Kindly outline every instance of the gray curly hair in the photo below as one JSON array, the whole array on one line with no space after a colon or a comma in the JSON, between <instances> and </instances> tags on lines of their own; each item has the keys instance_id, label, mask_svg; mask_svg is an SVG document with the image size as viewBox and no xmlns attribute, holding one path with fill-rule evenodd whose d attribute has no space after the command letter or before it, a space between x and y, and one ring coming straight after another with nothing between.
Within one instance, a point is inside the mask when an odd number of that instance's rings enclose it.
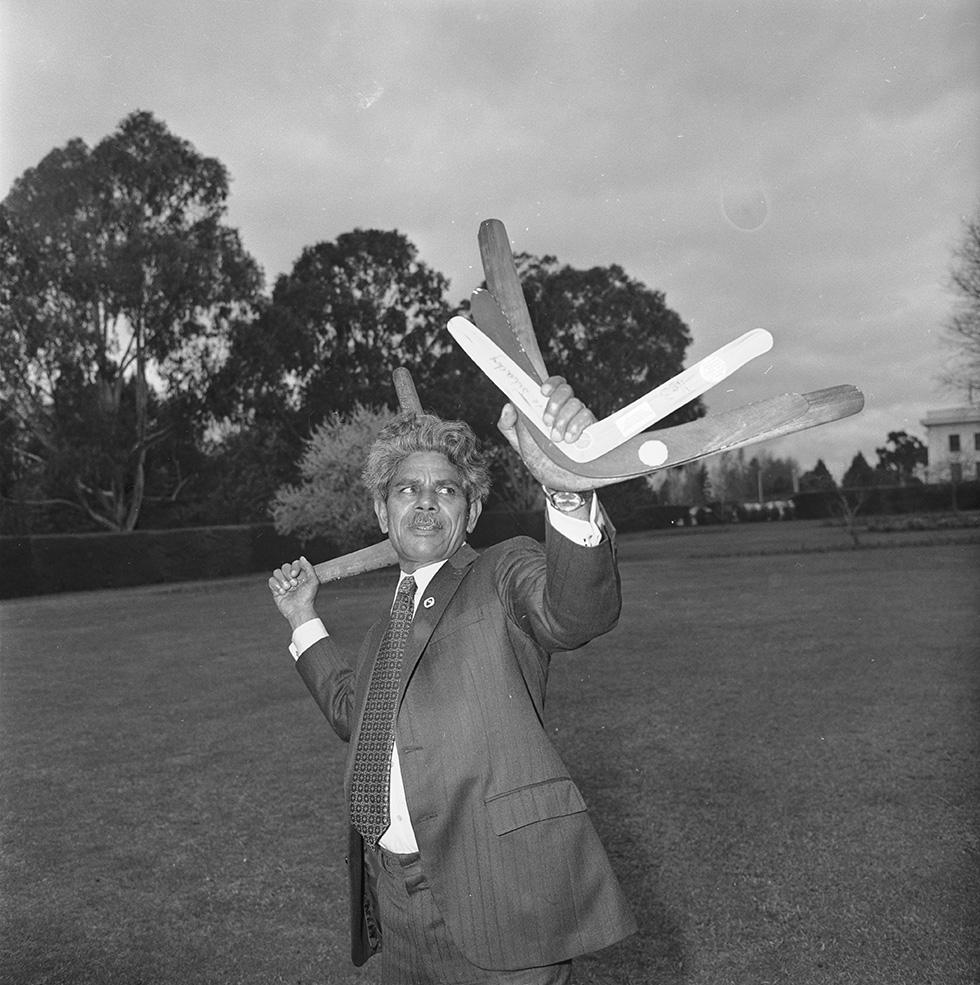
<instances>
[{"instance_id":1,"label":"gray curly hair","mask_svg":"<svg viewBox=\"0 0 980 985\"><path fill-rule=\"evenodd\" d=\"M403 460L411 454L421 452L435 452L443 454L459 472L463 488L468 502L485 501L490 489L490 476L485 457L478 448L476 436L468 424L462 421L445 421L433 414L400 413L380 431L370 450L362 475L363 482L377 499L386 500L394 476Z\"/></svg>"}]
</instances>

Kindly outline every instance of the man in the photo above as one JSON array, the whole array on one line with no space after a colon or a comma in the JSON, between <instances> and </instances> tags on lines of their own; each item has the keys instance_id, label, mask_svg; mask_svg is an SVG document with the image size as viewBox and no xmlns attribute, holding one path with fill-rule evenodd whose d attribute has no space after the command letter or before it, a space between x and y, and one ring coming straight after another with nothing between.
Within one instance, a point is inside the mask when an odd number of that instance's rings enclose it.
<instances>
[{"instance_id":1,"label":"man","mask_svg":"<svg viewBox=\"0 0 980 985\"><path fill-rule=\"evenodd\" d=\"M546 546L518 537L477 554L464 541L479 517L490 484L469 426L424 415L402 415L380 433L364 471L380 526L400 557L401 576L391 616L371 629L352 664L333 642L314 608L318 580L305 557L277 569L268 581L277 605L293 630L292 648L298 670L336 733L350 743L345 788L351 817L350 866L353 963L360 964L379 949L385 985L472 983L562 985L570 981L571 958L608 945L635 931L635 923L586 811L586 805L542 727L550 653L579 647L616 625L621 601L611 528L593 492L571 492L581 481L553 465L530 438L508 403L497 425L544 488L549 499ZM548 402L545 419L556 441L574 442L594 419L559 376L541 385Z\"/></svg>"}]
</instances>

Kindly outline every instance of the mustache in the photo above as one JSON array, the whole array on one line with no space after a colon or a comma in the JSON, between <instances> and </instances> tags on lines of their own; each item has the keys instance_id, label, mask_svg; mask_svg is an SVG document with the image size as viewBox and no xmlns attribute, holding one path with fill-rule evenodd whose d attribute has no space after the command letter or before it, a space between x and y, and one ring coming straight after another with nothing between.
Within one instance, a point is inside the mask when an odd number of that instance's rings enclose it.
<instances>
[{"instance_id":1,"label":"mustache","mask_svg":"<svg viewBox=\"0 0 980 985\"><path fill-rule=\"evenodd\" d=\"M409 521L408 526L413 529L427 530L434 529L441 529L444 525L441 519L432 514L419 513L412 516Z\"/></svg>"}]
</instances>

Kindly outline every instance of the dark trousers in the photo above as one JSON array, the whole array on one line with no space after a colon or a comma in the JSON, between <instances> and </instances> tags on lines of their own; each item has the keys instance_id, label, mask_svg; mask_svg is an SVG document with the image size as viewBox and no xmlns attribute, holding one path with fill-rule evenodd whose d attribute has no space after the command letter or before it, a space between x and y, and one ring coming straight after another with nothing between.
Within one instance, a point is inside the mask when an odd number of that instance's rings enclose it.
<instances>
[{"instance_id":1,"label":"dark trousers","mask_svg":"<svg viewBox=\"0 0 980 985\"><path fill-rule=\"evenodd\" d=\"M455 945L432 897L420 855L396 855L383 849L367 850L367 858L376 876L378 901L382 931L382 947L380 952L382 985L571 985L571 962L519 971L495 971L478 968L467 960Z\"/></svg>"}]
</instances>

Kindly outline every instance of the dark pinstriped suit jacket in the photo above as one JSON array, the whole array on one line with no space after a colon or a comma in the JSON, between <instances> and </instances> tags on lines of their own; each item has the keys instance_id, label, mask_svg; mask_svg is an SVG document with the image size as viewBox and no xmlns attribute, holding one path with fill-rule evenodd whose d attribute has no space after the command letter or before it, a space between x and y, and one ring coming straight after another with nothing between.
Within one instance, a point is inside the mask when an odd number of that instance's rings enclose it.
<instances>
[{"instance_id":1,"label":"dark pinstriped suit jacket","mask_svg":"<svg viewBox=\"0 0 980 985\"><path fill-rule=\"evenodd\" d=\"M579 547L549 528L545 547L527 538L515 538L478 554L465 544L436 574L419 604L405 655L395 730L409 809L428 881L455 943L472 963L490 969L519 969L555 963L609 945L637 928L587 813L585 803L543 728L543 708L550 653L579 647L612 628L618 620L621 598L612 540L593 548ZM304 651L296 666L338 736L351 742L345 787L347 791L367 685L385 623L384 618L369 631L353 668L329 638ZM361 965L376 948L370 890L360 838L351 828L352 960Z\"/></svg>"}]
</instances>

